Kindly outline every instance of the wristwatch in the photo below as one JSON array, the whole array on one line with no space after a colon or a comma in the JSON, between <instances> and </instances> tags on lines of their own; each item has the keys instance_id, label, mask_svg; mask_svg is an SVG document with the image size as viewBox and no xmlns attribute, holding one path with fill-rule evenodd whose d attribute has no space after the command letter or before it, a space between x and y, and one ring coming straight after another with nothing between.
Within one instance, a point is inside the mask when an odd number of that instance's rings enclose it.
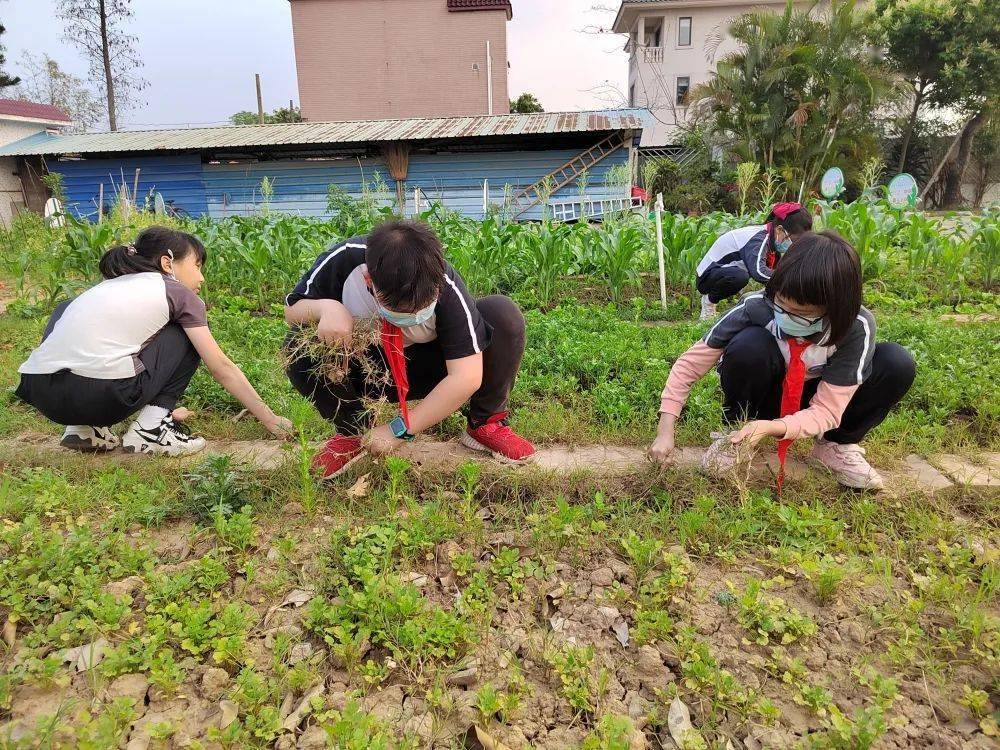
<instances>
[{"instance_id":1,"label":"wristwatch","mask_svg":"<svg viewBox=\"0 0 1000 750\"><path fill-rule=\"evenodd\" d=\"M393 435L398 439L409 441L413 441L416 437L409 432L405 423L401 416L396 417L390 421L388 426Z\"/></svg>"}]
</instances>

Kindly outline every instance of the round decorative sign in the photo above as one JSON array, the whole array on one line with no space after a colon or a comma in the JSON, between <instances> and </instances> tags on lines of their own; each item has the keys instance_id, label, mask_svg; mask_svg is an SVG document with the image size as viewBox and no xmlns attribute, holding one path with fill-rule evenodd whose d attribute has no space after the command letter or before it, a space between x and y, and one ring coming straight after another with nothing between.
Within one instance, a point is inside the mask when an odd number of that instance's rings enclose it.
<instances>
[{"instance_id":1,"label":"round decorative sign","mask_svg":"<svg viewBox=\"0 0 1000 750\"><path fill-rule=\"evenodd\" d=\"M915 205L919 194L918 187L915 179L909 173L902 173L893 178L888 185L887 191L889 204L895 208L901 208Z\"/></svg>"},{"instance_id":2,"label":"round decorative sign","mask_svg":"<svg viewBox=\"0 0 1000 750\"><path fill-rule=\"evenodd\" d=\"M157 215L162 216L166 214L166 205L163 197L160 192L156 192L154 196L154 213Z\"/></svg>"},{"instance_id":3,"label":"round decorative sign","mask_svg":"<svg viewBox=\"0 0 1000 750\"><path fill-rule=\"evenodd\" d=\"M844 188L844 175L841 169L836 166L827 170L822 177L820 189L823 196L828 199L834 199L842 193Z\"/></svg>"}]
</instances>

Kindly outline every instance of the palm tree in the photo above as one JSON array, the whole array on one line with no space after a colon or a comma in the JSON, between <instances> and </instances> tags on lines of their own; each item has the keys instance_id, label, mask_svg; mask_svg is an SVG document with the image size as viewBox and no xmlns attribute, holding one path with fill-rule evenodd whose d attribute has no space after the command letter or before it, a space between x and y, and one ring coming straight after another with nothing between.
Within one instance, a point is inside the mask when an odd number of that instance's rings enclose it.
<instances>
[{"instance_id":1,"label":"palm tree","mask_svg":"<svg viewBox=\"0 0 1000 750\"><path fill-rule=\"evenodd\" d=\"M805 11L797 11L790 0L781 14L761 9L739 17L730 25L730 35L740 43L740 49L719 62L715 76L692 92L692 99L711 119L714 132L728 139L734 152L743 159L760 163L765 169L776 168L789 185L797 187L800 196L832 162L845 158L858 158L877 146L869 128L873 110L894 91L891 75L881 67L874 53L867 48L863 31L864 17L855 11L856 0L834 0L820 15L815 2Z\"/></svg>"}]
</instances>

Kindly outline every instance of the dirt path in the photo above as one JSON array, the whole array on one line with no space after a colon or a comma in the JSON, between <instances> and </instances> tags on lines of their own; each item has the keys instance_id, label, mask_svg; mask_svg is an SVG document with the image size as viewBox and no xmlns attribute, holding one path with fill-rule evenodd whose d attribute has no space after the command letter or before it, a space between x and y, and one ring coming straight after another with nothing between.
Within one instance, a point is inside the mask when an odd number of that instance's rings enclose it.
<instances>
[{"instance_id":1,"label":"dirt path","mask_svg":"<svg viewBox=\"0 0 1000 750\"><path fill-rule=\"evenodd\" d=\"M976 464L956 455L941 454L925 458L911 453L897 470L884 471L888 491L893 494L918 489L929 494L959 486L968 486L993 489L1000 488L1000 453L983 453L981 463ZM623 446L580 446L550 445L542 448L528 461L510 466L510 471L521 472L540 471L566 475L576 473L620 474L640 471L650 465L642 448ZM210 441L205 453L229 454L237 460L263 470L272 470L299 459L296 447L271 440L254 441ZM453 441L419 439L403 448L400 454L418 466L448 473L467 460L495 461L483 454L474 452ZM27 433L18 438L0 441L0 453L24 455L27 451L41 454L64 453L55 436L38 433ZM674 466L680 469L697 468L705 449L685 447L678 450ZM751 472L758 477L774 475L778 469L774 455L765 453L755 461ZM800 461L790 458L786 470L789 479L801 479L810 469ZM147 459L118 452L110 455L113 460L127 462ZM198 461L204 453L183 460Z\"/></svg>"}]
</instances>

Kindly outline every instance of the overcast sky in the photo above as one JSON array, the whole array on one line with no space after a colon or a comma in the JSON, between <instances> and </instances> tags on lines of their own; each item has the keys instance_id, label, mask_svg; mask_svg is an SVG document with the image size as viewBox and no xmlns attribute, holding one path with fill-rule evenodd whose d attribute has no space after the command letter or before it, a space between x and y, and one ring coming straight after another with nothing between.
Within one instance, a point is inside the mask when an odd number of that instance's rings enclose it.
<instances>
[{"instance_id":1,"label":"overcast sky","mask_svg":"<svg viewBox=\"0 0 1000 750\"><path fill-rule=\"evenodd\" d=\"M220 123L239 110L256 110L254 72L262 74L265 108L269 111L298 98L288 0L133 0L135 17L129 30L140 39L138 48L145 65L143 74L150 86L141 94L146 103L121 118L128 127ZM609 92L623 92L627 76L627 57L622 50L624 39L615 35L584 33L588 29L610 26L615 12L593 10L602 0L513 0L514 18L508 25L510 70L509 87L512 97L526 90L535 94L548 111L602 108L612 104ZM2 40L7 48L8 69L17 74L22 51L50 54L66 70L85 77L87 69L77 50L64 40L61 22L54 17L55 0L0 0L0 21L8 29ZM605 6L617 6L617 2L604 0Z\"/></svg>"}]
</instances>

